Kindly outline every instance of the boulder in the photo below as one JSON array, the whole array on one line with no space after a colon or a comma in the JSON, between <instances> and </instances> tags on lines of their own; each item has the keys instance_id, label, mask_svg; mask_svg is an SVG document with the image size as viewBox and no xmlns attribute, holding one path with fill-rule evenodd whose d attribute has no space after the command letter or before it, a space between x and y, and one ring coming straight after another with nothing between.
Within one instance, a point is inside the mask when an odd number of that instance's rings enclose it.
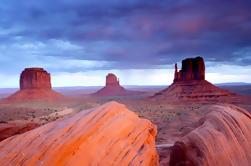
<instances>
[{"instance_id":1,"label":"boulder","mask_svg":"<svg viewBox=\"0 0 251 166\"><path fill-rule=\"evenodd\" d=\"M0 166L17 166L21 165L26 166L36 166L40 165L47 166L59 166L63 165L68 166L91 165L117 166L136 165L150 166L158 165L158 156L155 147L155 137L158 129L149 120L141 119L134 113L127 109L124 105L114 102L110 102L97 108L82 111L74 116L52 122L23 134L11 137L0 142Z\"/></svg>"},{"instance_id":2,"label":"boulder","mask_svg":"<svg viewBox=\"0 0 251 166\"><path fill-rule=\"evenodd\" d=\"M234 166L249 166L251 162L251 115L245 110L232 105L224 106L226 105L215 105L209 109L207 114L200 120L196 128L179 140L174 145L171 149L170 162L169 161L170 166L176 166L180 165L189 166L225 166L229 165Z\"/></svg>"}]
</instances>

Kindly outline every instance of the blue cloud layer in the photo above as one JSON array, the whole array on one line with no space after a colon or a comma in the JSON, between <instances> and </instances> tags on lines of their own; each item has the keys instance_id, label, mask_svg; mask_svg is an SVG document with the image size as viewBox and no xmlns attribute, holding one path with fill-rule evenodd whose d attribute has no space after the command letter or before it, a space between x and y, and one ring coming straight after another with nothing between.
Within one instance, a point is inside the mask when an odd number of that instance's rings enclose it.
<instances>
[{"instance_id":1,"label":"blue cloud layer","mask_svg":"<svg viewBox=\"0 0 251 166\"><path fill-rule=\"evenodd\" d=\"M251 65L251 2L248 0L242 0L238 1L234 0L212 0L208 1L204 0L182 0L178 1L172 0L150 0L146 1L140 0L129 0L125 1L113 0L100 1L94 0L73 0L69 1L65 0L45 0L41 1L27 0L23 1L17 0L2 0L0 7L0 72L17 72L28 66L39 66L46 67L51 71L62 71L73 72L91 70L164 68L168 65L182 60L183 58L197 56L199 55L204 57L206 61L211 61L244 66ZM92 65L72 65L73 60L76 64L79 59L81 63L90 61ZM61 63L54 63L59 60ZM69 66L66 64L70 61Z\"/></svg>"}]
</instances>

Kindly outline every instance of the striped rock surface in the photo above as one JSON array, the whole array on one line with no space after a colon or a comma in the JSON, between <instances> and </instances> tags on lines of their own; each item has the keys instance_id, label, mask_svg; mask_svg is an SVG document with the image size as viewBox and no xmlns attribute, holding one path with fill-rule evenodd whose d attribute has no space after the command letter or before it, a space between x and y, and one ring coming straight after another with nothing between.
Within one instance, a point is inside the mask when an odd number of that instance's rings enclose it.
<instances>
[{"instance_id":1,"label":"striped rock surface","mask_svg":"<svg viewBox=\"0 0 251 166\"><path fill-rule=\"evenodd\" d=\"M40 127L23 134L14 136L0 142L0 166L17 166L21 165L26 166L36 166L40 165L47 166L88 166L98 166L122 166L131 165L135 166L140 165L145 166L158 165L158 156L155 147L155 138L157 131L156 126L152 124L149 120L141 119L134 113L128 110L124 105L114 102L110 102L99 107L81 112L71 117L53 122Z\"/></svg>"}]
</instances>

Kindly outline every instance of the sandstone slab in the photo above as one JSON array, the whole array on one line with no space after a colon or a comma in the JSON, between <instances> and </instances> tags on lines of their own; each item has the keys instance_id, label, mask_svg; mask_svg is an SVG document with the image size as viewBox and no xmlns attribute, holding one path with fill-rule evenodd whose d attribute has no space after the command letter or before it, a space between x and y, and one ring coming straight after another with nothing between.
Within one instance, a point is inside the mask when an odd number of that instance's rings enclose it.
<instances>
[{"instance_id":1,"label":"sandstone slab","mask_svg":"<svg viewBox=\"0 0 251 166\"><path fill-rule=\"evenodd\" d=\"M235 106L216 105L210 108L204 118L200 120L197 127L185 136L175 143L175 144L171 149L170 162L170 166L184 165L185 166L225 166L229 165L234 166L249 166L251 162L251 115L245 110Z\"/></svg>"},{"instance_id":2,"label":"sandstone slab","mask_svg":"<svg viewBox=\"0 0 251 166\"><path fill-rule=\"evenodd\" d=\"M158 165L158 156L155 147L155 138L157 131L156 126L152 124L149 120L141 119L134 113L128 110L124 105L115 102L111 102L94 109L83 111L71 117L56 121L45 125L20 135L17 135L0 142L0 165L5 166L16 166L20 165L27 166L36 166L40 165L47 166L59 166L63 165L76 166L94 165L107 166L124 166L131 165L135 166L139 165L146 166L151 166Z\"/></svg>"}]
</instances>

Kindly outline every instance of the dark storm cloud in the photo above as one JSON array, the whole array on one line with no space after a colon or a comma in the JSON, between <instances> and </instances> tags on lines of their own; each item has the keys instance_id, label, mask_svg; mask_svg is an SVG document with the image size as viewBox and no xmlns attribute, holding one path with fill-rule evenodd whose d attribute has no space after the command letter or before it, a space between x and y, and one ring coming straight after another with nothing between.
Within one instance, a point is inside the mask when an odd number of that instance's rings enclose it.
<instances>
[{"instance_id":1,"label":"dark storm cloud","mask_svg":"<svg viewBox=\"0 0 251 166\"><path fill-rule=\"evenodd\" d=\"M146 1L140 0L129 0L125 1L113 0L100 1L94 0L73 0L69 1L65 0L56 0L52 1L48 0L39 1L31 0L22 1L18 0L2 0L0 7L0 49L2 52L0 56L9 56L9 59L15 61L16 57L34 56L30 61L35 61L39 56L67 59L101 61L108 61L112 62L102 66L92 68L95 69L143 68L161 68L165 65L174 63L187 57L202 56L208 61L212 61L242 65L250 65L251 47L251 2L247 0L201 0L181 0L177 1L173 0L150 0ZM67 69L75 71L82 69L78 67ZM28 43L41 43L33 46ZM46 63L46 61L41 61L41 63Z\"/></svg>"}]
</instances>

